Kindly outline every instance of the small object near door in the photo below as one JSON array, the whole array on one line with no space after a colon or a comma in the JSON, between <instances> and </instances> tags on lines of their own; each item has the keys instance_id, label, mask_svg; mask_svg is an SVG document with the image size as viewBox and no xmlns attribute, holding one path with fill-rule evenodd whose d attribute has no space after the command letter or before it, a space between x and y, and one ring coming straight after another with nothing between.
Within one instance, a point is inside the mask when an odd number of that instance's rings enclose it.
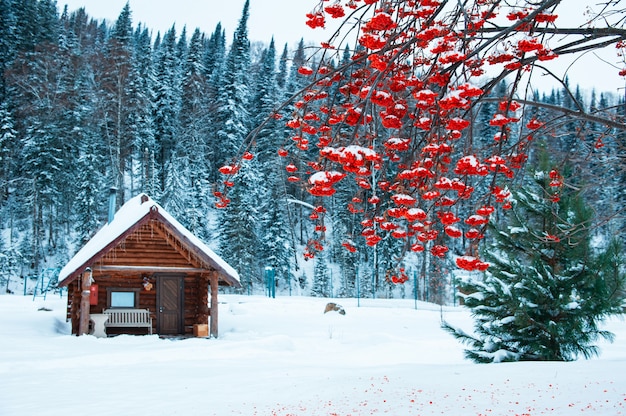
<instances>
[{"instance_id":1,"label":"small object near door","mask_svg":"<svg viewBox=\"0 0 626 416\"><path fill-rule=\"evenodd\" d=\"M98 305L98 285L96 284L91 284L90 289L89 287L90 293L90 304L91 306Z\"/></svg>"},{"instance_id":2,"label":"small object near door","mask_svg":"<svg viewBox=\"0 0 626 416\"><path fill-rule=\"evenodd\" d=\"M157 285L157 333L164 335L175 335L184 333L183 319L184 305L183 294L184 277L180 276L174 276L160 275L156 277Z\"/></svg>"}]
</instances>

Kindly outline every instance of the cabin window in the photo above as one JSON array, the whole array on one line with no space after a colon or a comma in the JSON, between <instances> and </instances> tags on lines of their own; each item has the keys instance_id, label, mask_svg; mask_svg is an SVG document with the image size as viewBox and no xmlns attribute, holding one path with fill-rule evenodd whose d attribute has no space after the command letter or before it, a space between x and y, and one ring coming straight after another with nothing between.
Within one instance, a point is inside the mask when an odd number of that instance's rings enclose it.
<instances>
[{"instance_id":1,"label":"cabin window","mask_svg":"<svg viewBox=\"0 0 626 416\"><path fill-rule=\"evenodd\" d=\"M138 308L138 302L139 292L135 290L108 290L108 306L111 308Z\"/></svg>"}]
</instances>

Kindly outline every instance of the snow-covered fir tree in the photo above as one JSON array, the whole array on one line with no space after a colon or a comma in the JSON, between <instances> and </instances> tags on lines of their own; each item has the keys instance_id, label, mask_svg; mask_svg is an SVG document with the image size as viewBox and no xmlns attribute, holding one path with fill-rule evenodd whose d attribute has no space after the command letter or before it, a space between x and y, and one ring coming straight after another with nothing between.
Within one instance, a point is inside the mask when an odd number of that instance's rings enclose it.
<instances>
[{"instance_id":1,"label":"snow-covered fir tree","mask_svg":"<svg viewBox=\"0 0 626 416\"><path fill-rule=\"evenodd\" d=\"M239 272L244 292L252 291L255 285L261 283L263 276L263 270L266 265L261 264L258 252L261 245L257 233L259 216L258 203L253 193L248 190L257 188L260 184L254 160L243 165L239 173L234 179L231 192L229 194L231 202L227 207L219 211L219 251L222 257Z\"/></svg>"},{"instance_id":2,"label":"snow-covered fir tree","mask_svg":"<svg viewBox=\"0 0 626 416\"><path fill-rule=\"evenodd\" d=\"M259 64L259 68L254 79L254 85L255 95L250 107L257 110L253 118L253 125L259 129L255 147L251 149L259 166L259 175L264 186L260 186L256 191L260 210L260 215L257 233L261 244L259 248L259 256L266 264L274 268L279 284L287 286L294 280L292 262L295 255L290 222L290 208L287 201L280 159L275 148L276 144L284 140L283 125L281 121L268 117L275 109L278 98L279 90L276 73L276 54L273 39L267 48L263 50Z\"/></svg>"},{"instance_id":3,"label":"snow-covered fir tree","mask_svg":"<svg viewBox=\"0 0 626 416\"><path fill-rule=\"evenodd\" d=\"M102 136L106 138L110 155L109 182L118 189L118 199L121 204L127 199L126 190L124 186L125 179L132 166L131 157L133 146L137 137L135 117L135 110L140 111L138 106L144 107L137 100L136 95L139 87L138 74L134 65L134 44L130 6L126 4L115 23L107 40L105 56L103 58L103 68L98 70L102 77L103 82L100 100L102 104Z\"/></svg>"},{"instance_id":4,"label":"snow-covered fir tree","mask_svg":"<svg viewBox=\"0 0 626 416\"><path fill-rule=\"evenodd\" d=\"M76 204L77 211L74 217L76 236L76 246L81 247L90 239L101 226L101 215L105 201L103 197L105 186L105 178L100 168L102 167L98 160L98 152L94 151L95 143L86 141L86 145L81 149L80 156L77 162L78 168Z\"/></svg>"},{"instance_id":5,"label":"snow-covered fir tree","mask_svg":"<svg viewBox=\"0 0 626 416\"><path fill-rule=\"evenodd\" d=\"M258 242L259 201L260 183L258 159L253 159L244 164L234 179L226 178L223 183L228 187L232 187L229 206L219 212L218 221L220 231L219 248L224 258L236 267L240 273L244 290L250 290L253 284L260 281L263 276L258 257ZM222 166L238 152L250 130L251 116L248 107L251 101L250 88L250 45L247 26L249 15L249 1L246 0L226 61L222 78L223 84L219 91L218 102L215 121L217 129L212 151L217 155L215 159L218 167Z\"/></svg>"},{"instance_id":6,"label":"snow-covered fir tree","mask_svg":"<svg viewBox=\"0 0 626 416\"><path fill-rule=\"evenodd\" d=\"M155 138L157 145L156 157L157 163L161 170L160 186L163 191L168 180L167 175L173 173L166 168L172 166L171 161L175 154L177 139L180 132L179 120L181 99L181 76L176 44L176 29L172 26L165 34L158 50L155 51L156 55L155 73L157 84L154 110Z\"/></svg>"},{"instance_id":7,"label":"snow-covered fir tree","mask_svg":"<svg viewBox=\"0 0 626 416\"><path fill-rule=\"evenodd\" d=\"M140 26L136 30L134 35L135 55L133 62L133 74L135 74L131 83L132 92L131 106L133 110L129 116L133 129L133 146L131 154L133 172L130 176L131 188L131 196L140 191L146 193L155 199L160 200L161 194L157 181L160 176L155 163L155 151L156 147L153 118L155 113L153 101L155 82L152 54L151 38L148 29Z\"/></svg>"},{"instance_id":8,"label":"snow-covered fir tree","mask_svg":"<svg viewBox=\"0 0 626 416\"><path fill-rule=\"evenodd\" d=\"M314 259L315 263L314 270L313 282L310 295L318 297L331 297L330 288L330 271L328 266L327 255L325 251L321 251Z\"/></svg>"},{"instance_id":9,"label":"snow-covered fir tree","mask_svg":"<svg viewBox=\"0 0 626 416\"><path fill-rule=\"evenodd\" d=\"M212 183L217 181L221 178L218 169L223 161L218 134L223 125L221 121L224 118L220 111L221 107L220 97L223 97L224 81L227 51L226 46L226 34L220 23L218 23L215 30L208 39L204 41L203 64L205 77L207 81L203 94L204 99L207 104L205 111L206 125L206 135L204 138L204 146L206 162L208 167L207 176L207 180Z\"/></svg>"},{"instance_id":10,"label":"snow-covered fir tree","mask_svg":"<svg viewBox=\"0 0 626 416\"><path fill-rule=\"evenodd\" d=\"M6 103L0 103L0 188L0 192L5 195L9 193L8 185L10 179L14 173L16 168L16 159L14 154L17 144L17 133L14 127L14 121Z\"/></svg>"},{"instance_id":11,"label":"snow-covered fir tree","mask_svg":"<svg viewBox=\"0 0 626 416\"><path fill-rule=\"evenodd\" d=\"M249 15L249 1L246 0L238 26L235 32L221 76L219 94L216 101L216 112L214 121L216 129L216 135L212 140L216 166L221 167L236 155L250 130L251 118L248 107L250 100L250 44L247 26Z\"/></svg>"},{"instance_id":12,"label":"snow-covered fir tree","mask_svg":"<svg viewBox=\"0 0 626 416\"><path fill-rule=\"evenodd\" d=\"M570 361L580 356L588 358L599 353L594 343L600 338L612 339L612 334L602 330L600 324L608 315L622 313L624 278L621 251L616 241L596 247L592 244L594 214L579 192L580 184L565 184L567 176L563 172L549 167L542 157L542 162L532 173L532 177L524 187L514 193L513 207L498 225L493 224L490 234L494 243L485 249L485 258L492 264L484 275L472 274L461 280L458 288L465 306L471 309L475 322L473 335L444 323L444 327L468 346L465 356L477 362L488 363L492 362L536 360Z\"/></svg>"}]
</instances>

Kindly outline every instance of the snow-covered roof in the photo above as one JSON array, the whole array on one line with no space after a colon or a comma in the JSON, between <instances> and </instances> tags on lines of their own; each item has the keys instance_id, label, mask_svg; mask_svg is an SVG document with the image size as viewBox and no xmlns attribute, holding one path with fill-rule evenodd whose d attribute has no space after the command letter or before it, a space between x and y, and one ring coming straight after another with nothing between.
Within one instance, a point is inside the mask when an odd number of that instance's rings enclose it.
<instances>
[{"instance_id":1,"label":"snow-covered roof","mask_svg":"<svg viewBox=\"0 0 626 416\"><path fill-rule=\"evenodd\" d=\"M58 279L61 286L65 285L82 273L86 267L92 267L92 263L96 261L104 255L107 247L116 241L125 233L129 231L139 224L141 220L150 215L154 215L168 225L191 245L195 247L204 260L217 270L229 284L239 286L239 276L236 270L234 269L212 250L207 245L194 235L158 204L145 194L141 194L126 202L116 213L112 221L101 228L60 271Z\"/></svg>"}]
</instances>

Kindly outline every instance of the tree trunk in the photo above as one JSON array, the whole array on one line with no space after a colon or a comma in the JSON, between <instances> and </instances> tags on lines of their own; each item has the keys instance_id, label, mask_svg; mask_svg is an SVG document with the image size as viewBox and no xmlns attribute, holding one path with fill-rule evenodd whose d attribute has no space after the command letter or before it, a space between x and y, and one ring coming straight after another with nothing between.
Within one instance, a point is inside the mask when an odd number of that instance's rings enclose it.
<instances>
[{"instance_id":1,"label":"tree trunk","mask_svg":"<svg viewBox=\"0 0 626 416\"><path fill-rule=\"evenodd\" d=\"M218 276L216 272L213 272L210 277L210 289L211 293L210 306L210 336L216 338L218 337Z\"/></svg>"},{"instance_id":2,"label":"tree trunk","mask_svg":"<svg viewBox=\"0 0 626 416\"><path fill-rule=\"evenodd\" d=\"M81 297L80 314L79 323L79 327L78 336L83 335L89 333L90 309L90 300L91 274L91 270L88 270L82 274L81 290L82 288Z\"/></svg>"}]
</instances>

